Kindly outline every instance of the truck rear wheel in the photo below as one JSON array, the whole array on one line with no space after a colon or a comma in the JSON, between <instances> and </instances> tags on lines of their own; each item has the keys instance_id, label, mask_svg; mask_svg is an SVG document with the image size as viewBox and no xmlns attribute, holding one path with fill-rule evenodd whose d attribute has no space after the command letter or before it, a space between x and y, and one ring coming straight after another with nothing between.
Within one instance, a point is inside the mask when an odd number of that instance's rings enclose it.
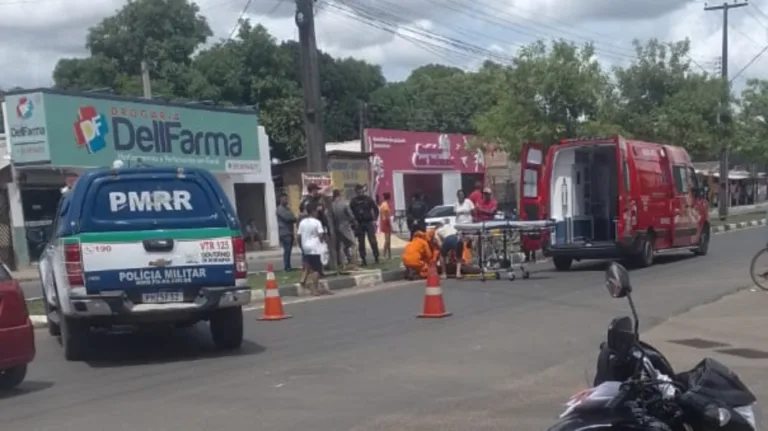
<instances>
[{"instance_id":1,"label":"truck rear wheel","mask_svg":"<svg viewBox=\"0 0 768 431\"><path fill-rule=\"evenodd\" d=\"M13 389L20 385L26 377L27 371L27 366L25 363L24 365L20 365L4 370L0 370L0 390L8 390Z\"/></svg>"},{"instance_id":2,"label":"truck rear wheel","mask_svg":"<svg viewBox=\"0 0 768 431\"><path fill-rule=\"evenodd\" d=\"M570 269L572 265L573 259L568 257L554 256L553 261L555 268L559 271L566 271Z\"/></svg>"},{"instance_id":3,"label":"truck rear wheel","mask_svg":"<svg viewBox=\"0 0 768 431\"><path fill-rule=\"evenodd\" d=\"M243 314L242 307L229 307L214 311L210 318L210 328L212 339L217 348L224 350L234 350L241 347L243 340Z\"/></svg>"},{"instance_id":4,"label":"truck rear wheel","mask_svg":"<svg viewBox=\"0 0 768 431\"><path fill-rule=\"evenodd\" d=\"M91 328L87 322L77 319L66 317L60 313L60 322L61 342L64 352L65 359L69 361L78 361L84 358L87 346L87 339Z\"/></svg>"}]
</instances>

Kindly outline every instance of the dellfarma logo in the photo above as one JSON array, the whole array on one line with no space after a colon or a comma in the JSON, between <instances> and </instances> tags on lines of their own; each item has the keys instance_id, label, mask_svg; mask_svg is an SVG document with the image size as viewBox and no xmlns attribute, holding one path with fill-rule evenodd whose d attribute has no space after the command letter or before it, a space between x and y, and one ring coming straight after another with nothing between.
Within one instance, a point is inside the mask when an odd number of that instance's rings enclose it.
<instances>
[{"instance_id":1,"label":"dellfarma logo","mask_svg":"<svg viewBox=\"0 0 768 431\"><path fill-rule=\"evenodd\" d=\"M243 147L242 138L239 134L213 130L207 130L184 124L180 115L176 113L158 112L147 109L138 110L113 107L110 112L111 116L111 129L115 151L138 151L146 153L181 153L186 155L238 157L242 155Z\"/></svg>"}]
</instances>

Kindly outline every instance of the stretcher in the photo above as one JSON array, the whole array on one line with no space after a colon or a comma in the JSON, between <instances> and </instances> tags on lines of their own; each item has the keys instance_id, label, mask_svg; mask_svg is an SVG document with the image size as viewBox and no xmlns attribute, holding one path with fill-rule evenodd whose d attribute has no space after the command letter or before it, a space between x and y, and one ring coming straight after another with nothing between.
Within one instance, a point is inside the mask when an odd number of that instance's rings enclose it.
<instances>
[{"instance_id":1,"label":"stretcher","mask_svg":"<svg viewBox=\"0 0 768 431\"><path fill-rule=\"evenodd\" d=\"M462 237L471 239L472 247L473 264L481 269L479 274L464 277L483 280L492 279L500 280L505 276L510 280L516 280L515 269L519 270L523 279L529 278L530 274L526 267L524 260L521 255L518 263L513 262L515 254L522 255L522 235L527 234L541 234L552 231L556 224L550 220L536 221L493 220L484 222L464 223L453 225Z\"/></svg>"}]
</instances>

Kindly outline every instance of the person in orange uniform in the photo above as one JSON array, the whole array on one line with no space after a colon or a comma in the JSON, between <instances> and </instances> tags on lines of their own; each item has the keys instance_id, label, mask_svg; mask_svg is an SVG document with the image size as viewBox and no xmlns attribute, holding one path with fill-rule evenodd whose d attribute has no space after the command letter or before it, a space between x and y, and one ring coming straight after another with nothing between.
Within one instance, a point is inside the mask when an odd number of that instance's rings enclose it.
<instances>
[{"instance_id":1,"label":"person in orange uniform","mask_svg":"<svg viewBox=\"0 0 768 431\"><path fill-rule=\"evenodd\" d=\"M392 213L389 202L391 197L390 192L385 192L383 195L383 199L379 206L380 223L379 221L380 230L384 237L384 241L382 253L382 257L391 261L392 257L391 244L392 222Z\"/></svg>"},{"instance_id":2,"label":"person in orange uniform","mask_svg":"<svg viewBox=\"0 0 768 431\"><path fill-rule=\"evenodd\" d=\"M402 262L406 269L406 279L414 279L417 273L420 278L427 278L429 267L433 260L434 252L430 237L423 231L420 230L415 232L413 238L406 246L403 251L402 258Z\"/></svg>"},{"instance_id":3,"label":"person in orange uniform","mask_svg":"<svg viewBox=\"0 0 768 431\"><path fill-rule=\"evenodd\" d=\"M431 246L432 250L431 262L437 264L440 258L440 245L437 238L436 231L437 229L434 227L430 227L426 233L428 242Z\"/></svg>"}]
</instances>

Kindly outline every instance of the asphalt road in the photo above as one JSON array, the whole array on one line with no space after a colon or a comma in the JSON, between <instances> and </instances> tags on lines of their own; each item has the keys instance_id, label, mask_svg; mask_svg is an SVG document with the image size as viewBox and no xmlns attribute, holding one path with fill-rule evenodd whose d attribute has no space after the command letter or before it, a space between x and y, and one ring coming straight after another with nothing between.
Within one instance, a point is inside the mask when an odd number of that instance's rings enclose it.
<instances>
[{"instance_id":1,"label":"asphalt road","mask_svg":"<svg viewBox=\"0 0 768 431\"><path fill-rule=\"evenodd\" d=\"M257 312L247 313L246 345L239 355L216 356L203 327L168 335L94 335L91 361L71 364L63 361L59 345L42 330L37 332L38 355L20 392L0 398L0 421L7 429L46 431L224 431L249 429L335 431L416 430L541 430L552 424L568 396L582 387L592 371L594 355L612 316L628 313L626 302L609 298L603 287L603 264L582 264L570 273L539 272L529 281L445 282L445 301L454 316L440 320L416 320L424 291L421 284L347 295L286 306L294 319L267 323L256 322ZM749 284L748 264L754 252L764 245L764 227L714 236L709 257L692 258L688 253L663 258L652 268L632 272L637 304L644 328Z\"/></svg>"}]
</instances>

